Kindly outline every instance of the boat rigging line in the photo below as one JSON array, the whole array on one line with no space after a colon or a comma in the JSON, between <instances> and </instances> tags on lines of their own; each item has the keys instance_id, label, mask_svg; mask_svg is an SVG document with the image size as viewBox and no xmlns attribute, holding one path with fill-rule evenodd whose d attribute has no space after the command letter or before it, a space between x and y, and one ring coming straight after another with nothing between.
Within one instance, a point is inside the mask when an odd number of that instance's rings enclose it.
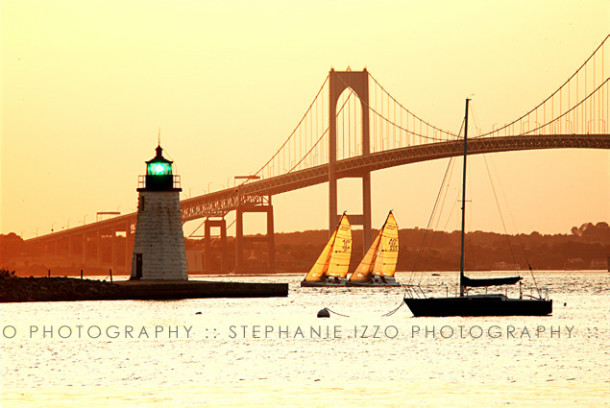
<instances>
[{"instance_id":1,"label":"boat rigging line","mask_svg":"<svg viewBox=\"0 0 610 408\"><path fill-rule=\"evenodd\" d=\"M502 213L500 204L488 162L484 154L483 156L485 165L490 182L500 219L503 227L508 247L510 251L513 263L517 263L516 259L510 240L509 234ZM529 269L536 290L541 299L542 295L540 289L537 284L529 259L521 238L520 238L515 225L515 235ZM515 222L507 202L506 197L505 199L506 207L508 210L514 225ZM501 183L498 183L501 191L502 191Z\"/></svg>"},{"instance_id":2,"label":"boat rigging line","mask_svg":"<svg viewBox=\"0 0 610 408\"><path fill-rule=\"evenodd\" d=\"M387 317L391 316L397 312L405 303L403 299L401 299L400 304L394 309L382 315L381 317Z\"/></svg>"},{"instance_id":3,"label":"boat rigging line","mask_svg":"<svg viewBox=\"0 0 610 408\"><path fill-rule=\"evenodd\" d=\"M450 174L450 169L452 168L453 158L450 158L438 193L435 201L434 206L427 224L419 251L418 251L411 274L409 280L408 284L412 284L420 258L423 253L428 237L428 235L431 231L431 227L435 216L437 213L437 209L447 183L446 183L448 175ZM465 120L463 120L458 135L461 134L462 130L464 126Z\"/></svg>"}]
</instances>

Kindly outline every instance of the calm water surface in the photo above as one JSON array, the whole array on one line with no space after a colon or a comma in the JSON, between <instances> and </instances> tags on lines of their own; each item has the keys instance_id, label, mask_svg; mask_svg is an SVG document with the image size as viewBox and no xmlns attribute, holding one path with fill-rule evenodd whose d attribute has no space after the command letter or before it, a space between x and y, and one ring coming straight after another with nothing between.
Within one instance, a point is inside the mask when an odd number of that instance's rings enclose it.
<instances>
[{"instance_id":1,"label":"calm water surface","mask_svg":"<svg viewBox=\"0 0 610 408\"><path fill-rule=\"evenodd\" d=\"M387 318L381 316L402 304L403 289L322 289L298 287L303 274L212 279L290 283L289 298L249 299L199 299L176 301L130 301L23 303L1 304L0 362L2 407L198 406L341 406L502 406L537 407L610 406L610 345L609 336L610 274L603 272L541 272L536 275L539 284L548 288L555 305L552 317L452 318L413 318L406 305ZM415 277L430 294L445 295L445 286L455 287L455 272ZM325 306L345 316L333 314L330 319L316 319L316 312ZM407 282L411 274L397 273L398 281Z\"/></svg>"}]
</instances>

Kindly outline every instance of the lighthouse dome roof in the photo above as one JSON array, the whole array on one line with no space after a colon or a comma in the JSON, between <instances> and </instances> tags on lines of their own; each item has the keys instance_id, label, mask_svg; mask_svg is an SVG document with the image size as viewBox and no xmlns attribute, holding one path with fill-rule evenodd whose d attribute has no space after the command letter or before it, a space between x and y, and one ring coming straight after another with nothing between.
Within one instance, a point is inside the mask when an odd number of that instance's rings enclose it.
<instances>
[{"instance_id":1,"label":"lighthouse dome roof","mask_svg":"<svg viewBox=\"0 0 610 408\"><path fill-rule=\"evenodd\" d=\"M162 148L159 144L156 149L156 156L154 157L150 160L145 163L172 163L174 162L167 159L163 156L163 150Z\"/></svg>"}]
</instances>

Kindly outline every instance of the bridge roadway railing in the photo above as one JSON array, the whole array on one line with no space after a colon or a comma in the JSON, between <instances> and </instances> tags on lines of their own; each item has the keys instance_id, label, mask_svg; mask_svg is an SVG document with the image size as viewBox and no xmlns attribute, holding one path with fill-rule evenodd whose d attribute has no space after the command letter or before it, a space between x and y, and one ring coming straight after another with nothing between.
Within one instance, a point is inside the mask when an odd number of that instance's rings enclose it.
<instances>
[{"instance_id":1,"label":"bridge roadway railing","mask_svg":"<svg viewBox=\"0 0 610 408\"><path fill-rule=\"evenodd\" d=\"M328 181L328 163L307 169L301 170L270 178L246 183L242 185L181 201L181 209L184 222L201 218L215 216L223 216L243 205L263 205L266 201L266 197L326 182ZM362 173L411 163L463 155L463 140L454 141L433 143L384 151L337 161L336 168L338 178L357 176ZM468 142L468 154L480 154L496 152L558 148L610 149L610 134L589 134L587 135L544 135L471 138ZM136 221L136 213L132 213L110 219L45 235L27 240L26 243L35 243L50 239L57 239L72 235L86 234L101 230L106 231L133 231Z\"/></svg>"},{"instance_id":2,"label":"bridge roadway railing","mask_svg":"<svg viewBox=\"0 0 610 408\"><path fill-rule=\"evenodd\" d=\"M39 244L48 241L53 241L67 238L72 236L96 234L101 232L109 234L120 231L124 232L128 235L134 231L135 225L137 218L137 212L127 214L96 222L51 233L52 234L47 234L25 240L25 244Z\"/></svg>"},{"instance_id":3,"label":"bridge roadway railing","mask_svg":"<svg viewBox=\"0 0 610 408\"><path fill-rule=\"evenodd\" d=\"M183 218L187 220L216 215L214 211L228 212L236 208L239 203L249 196L252 201L255 197L274 195L326 182L328 178L328 165L326 164L266 179L247 183L237 187L182 201ZM400 148L342 160L337 162L337 178L356 176L367 171L373 171L405 164L463 155L463 141L452 141ZM593 135L549 135L473 138L468 141L468 154L476 154L509 151L560 148L610 149L610 135L603 134Z\"/></svg>"}]
</instances>

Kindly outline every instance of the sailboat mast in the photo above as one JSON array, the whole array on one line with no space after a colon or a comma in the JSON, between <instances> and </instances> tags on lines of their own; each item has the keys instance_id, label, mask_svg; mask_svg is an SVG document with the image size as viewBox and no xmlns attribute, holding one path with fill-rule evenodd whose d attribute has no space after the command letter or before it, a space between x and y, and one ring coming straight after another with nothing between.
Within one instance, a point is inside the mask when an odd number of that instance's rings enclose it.
<instances>
[{"instance_id":1,"label":"sailboat mast","mask_svg":"<svg viewBox=\"0 0 610 408\"><path fill-rule=\"evenodd\" d=\"M469 103L470 99L467 98L465 108L464 140L463 174L462 208L461 229L461 244L460 267L460 296L464 296L464 287L463 283L464 279L464 258L465 236L465 223L466 183L467 149L468 118L468 111Z\"/></svg>"}]
</instances>

